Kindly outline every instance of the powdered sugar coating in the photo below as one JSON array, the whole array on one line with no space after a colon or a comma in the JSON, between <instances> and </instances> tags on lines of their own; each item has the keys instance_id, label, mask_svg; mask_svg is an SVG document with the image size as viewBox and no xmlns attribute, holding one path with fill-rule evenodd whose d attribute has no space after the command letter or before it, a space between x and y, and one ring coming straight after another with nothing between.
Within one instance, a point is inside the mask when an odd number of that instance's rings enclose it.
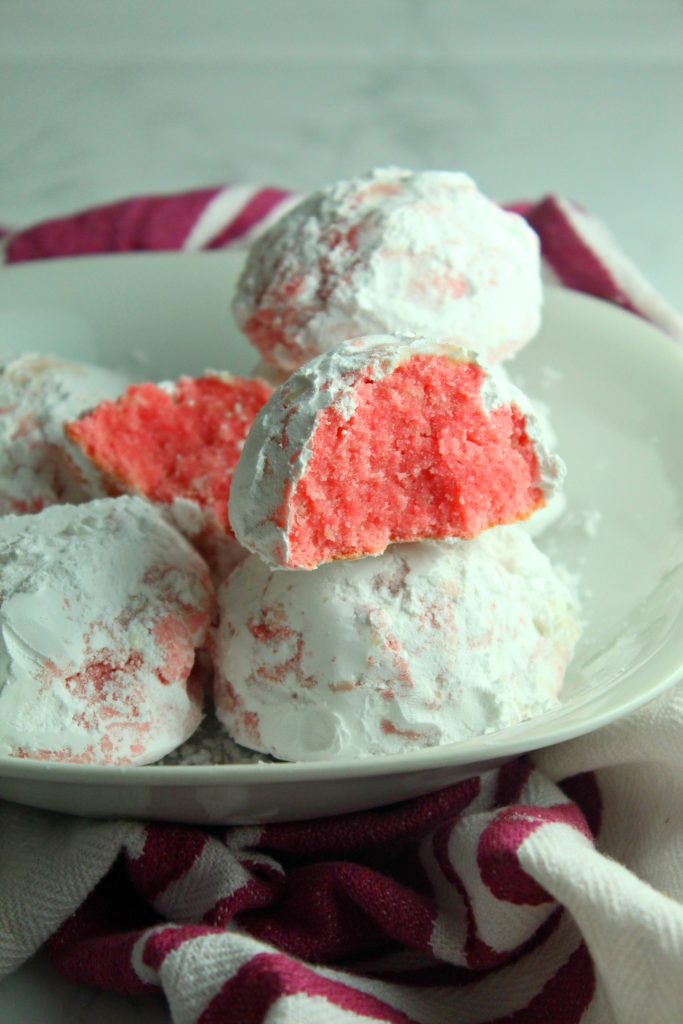
<instances>
[{"instance_id":1,"label":"powdered sugar coating","mask_svg":"<svg viewBox=\"0 0 683 1024\"><path fill-rule=\"evenodd\" d=\"M201 720L201 693L195 692L191 676L196 650L204 641L213 611L214 599L206 565L188 544L146 501L124 497L95 501L77 506L56 506L34 515L4 517L0 525L0 754L81 762L142 764L156 760L186 740Z\"/></svg>"},{"instance_id":2,"label":"powdered sugar coating","mask_svg":"<svg viewBox=\"0 0 683 1024\"><path fill-rule=\"evenodd\" d=\"M513 724L554 706L579 630L574 598L530 539L518 527L498 527L472 540L392 546L379 558L334 563L310 572L272 572L253 555L238 567L219 593L220 625L217 642L215 697L218 717L238 743L287 760L319 760L394 753L461 740Z\"/></svg>"},{"instance_id":3,"label":"powdered sugar coating","mask_svg":"<svg viewBox=\"0 0 683 1024\"><path fill-rule=\"evenodd\" d=\"M254 244L237 288L233 309L237 323L269 363L288 371L352 336L380 333L415 333L440 338L464 338L491 363L510 356L535 336L540 324L542 293L538 237L520 216L506 212L482 195L468 176L457 172L431 171L415 172L393 167L374 170L359 178L337 182L310 196L276 223Z\"/></svg>"},{"instance_id":4,"label":"powdered sugar coating","mask_svg":"<svg viewBox=\"0 0 683 1024\"><path fill-rule=\"evenodd\" d=\"M567 499L563 490L556 490L548 500L545 505L538 509L527 519L519 523L520 527L531 537L535 539L549 529L557 524L567 510ZM554 451L558 449L558 440L551 417L551 410L545 402L534 395L526 397L533 409L547 448Z\"/></svg>"},{"instance_id":5,"label":"powdered sugar coating","mask_svg":"<svg viewBox=\"0 0 683 1024\"><path fill-rule=\"evenodd\" d=\"M345 421L351 421L356 407L353 385L361 378L378 381L389 376L401 365L416 356L428 355L471 364L485 369L486 377L481 393L482 406L489 413L499 407L514 405L524 414L527 434L533 445L539 468L538 484L547 500L560 488L564 477L564 466L560 459L549 452L541 425L524 395L515 387L500 367L484 367L476 353L446 341L438 342L416 337L379 335L352 339L300 367L276 391L257 416L249 434L234 474L230 500L230 519L237 538L244 547L257 554L271 567L292 567L289 539L291 500L306 471L311 456L313 439L322 411L332 407L338 410Z\"/></svg>"},{"instance_id":6,"label":"powdered sugar coating","mask_svg":"<svg viewBox=\"0 0 683 1024\"><path fill-rule=\"evenodd\" d=\"M46 506L64 502L75 503L106 494L100 477L64 435L64 423L106 398L115 398L128 384L127 378L118 372L84 364L66 362L53 356L26 355L3 366L0 372L0 514L21 514L39 511Z\"/></svg>"},{"instance_id":7,"label":"powdered sugar coating","mask_svg":"<svg viewBox=\"0 0 683 1024\"><path fill-rule=\"evenodd\" d=\"M235 567L250 553L232 536L227 534L217 521L212 510L202 507L194 500L186 498L176 498L169 504L154 504L168 522L183 534L197 550L206 563L217 587Z\"/></svg>"}]
</instances>

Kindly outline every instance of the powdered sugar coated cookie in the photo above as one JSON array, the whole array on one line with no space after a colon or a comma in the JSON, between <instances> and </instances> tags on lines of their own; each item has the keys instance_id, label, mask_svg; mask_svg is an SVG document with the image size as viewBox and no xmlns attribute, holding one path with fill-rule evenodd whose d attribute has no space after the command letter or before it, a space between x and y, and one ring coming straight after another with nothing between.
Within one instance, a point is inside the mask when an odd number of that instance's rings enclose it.
<instances>
[{"instance_id":1,"label":"powdered sugar coated cookie","mask_svg":"<svg viewBox=\"0 0 683 1024\"><path fill-rule=\"evenodd\" d=\"M213 595L206 565L179 533L167 524L156 509L140 499L126 497L95 501L77 506L55 506L34 515L4 517L0 526L0 754L88 763L146 763L156 760L188 738L202 718L202 700L192 676L196 650L204 641L213 610Z\"/></svg>"},{"instance_id":2,"label":"powdered sugar coated cookie","mask_svg":"<svg viewBox=\"0 0 683 1024\"><path fill-rule=\"evenodd\" d=\"M506 212L482 195L468 176L463 173L384 168L355 179L341 181L315 193L280 219L254 244L238 286L232 309L238 324L266 361L287 372L351 336L380 333L416 333L438 338L464 338L491 363L510 356L530 340L539 328L542 294L538 237L520 216Z\"/></svg>"},{"instance_id":3,"label":"powdered sugar coated cookie","mask_svg":"<svg viewBox=\"0 0 683 1024\"><path fill-rule=\"evenodd\" d=\"M526 399L501 370L485 367L474 353L450 343L395 336L379 336L349 340L297 369L257 415L234 474L229 515L238 540L272 567L312 568L326 561L380 553L390 542L473 536L489 527L526 518L559 488L565 470L560 460L548 452L541 427Z\"/></svg>"},{"instance_id":4,"label":"powdered sugar coated cookie","mask_svg":"<svg viewBox=\"0 0 683 1024\"><path fill-rule=\"evenodd\" d=\"M286 760L314 760L394 753L461 740L510 725L554 707L579 630L574 598L530 539L517 527L500 527L469 541L429 542L391 547L378 558L331 564L311 572L272 572L254 555L237 568L219 593L220 625L216 650L215 700L218 717L238 743Z\"/></svg>"}]
</instances>

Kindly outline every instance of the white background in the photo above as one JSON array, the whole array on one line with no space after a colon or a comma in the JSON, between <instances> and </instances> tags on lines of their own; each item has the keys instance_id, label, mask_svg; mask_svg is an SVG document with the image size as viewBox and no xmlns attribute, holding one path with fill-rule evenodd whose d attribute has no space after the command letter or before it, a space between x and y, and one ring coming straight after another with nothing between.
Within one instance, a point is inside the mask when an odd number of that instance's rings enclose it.
<instances>
[{"instance_id":1,"label":"white background","mask_svg":"<svg viewBox=\"0 0 683 1024\"><path fill-rule=\"evenodd\" d=\"M626 251L668 299L683 309L683 0L267 0L0 0L0 224L17 227L90 204L141 192L158 192L233 181L258 182L303 190L385 163L466 170L496 199L533 198L552 190L578 200L606 221ZM154 1021L166 1019L159 1003L83 992L55 978L45 963L32 964L0 986L0 1019L4 1024Z\"/></svg>"}]
</instances>

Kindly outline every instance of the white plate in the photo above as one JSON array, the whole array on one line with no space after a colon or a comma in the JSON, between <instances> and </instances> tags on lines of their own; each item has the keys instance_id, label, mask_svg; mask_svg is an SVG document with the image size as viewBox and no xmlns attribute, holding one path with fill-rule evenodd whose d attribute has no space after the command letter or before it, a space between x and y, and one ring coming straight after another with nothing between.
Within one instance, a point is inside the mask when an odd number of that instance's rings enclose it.
<instances>
[{"instance_id":1,"label":"white plate","mask_svg":"<svg viewBox=\"0 0 683 1024\"><path fill-rule=\"evenodd\" d=\"M543 333L516 359L513 371L530 393L549 403L562 454L568 465L568 514L541 542L550 555L581 576L587 625L566 681L562 707L528 722L460 744L353 761L319 763L127 768L57 764L0 758L0 796L41 807L93 816L130 816L202 823L259 822L339 813L383 804L431 791L522 753L590 731L639 706L676 680L683 666L683 357L665 337L644 322L602 302L548 288ZM0 340L3 352L47 351L126 369L141 378L170 378L212 367L247 374L255 362L254 354L232 325L228 305L243 258L232 253L115 256L57 261L11 268L0 273Z\"/></svg>"}]
</instances>

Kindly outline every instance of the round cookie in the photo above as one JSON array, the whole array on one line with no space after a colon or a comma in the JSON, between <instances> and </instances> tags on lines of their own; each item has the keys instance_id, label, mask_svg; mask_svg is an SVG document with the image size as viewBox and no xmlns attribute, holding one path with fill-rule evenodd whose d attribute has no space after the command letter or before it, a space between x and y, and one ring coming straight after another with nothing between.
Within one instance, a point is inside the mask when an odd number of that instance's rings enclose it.
<instances>
[{"instance_id":1,"label":"round cookie","mask_svg":"<svg viewBox=\"0 0 683 1024\"><path fill-rule=\"evenodd\" d=\"M215 604L208 571L201 558L153 506L135 497L99 500L77 506L55 506L34 515L8 516L0 521L0 754L74 762L143 764L157 760L188 738L202 718L202 692L193 675L196 651L204 642Z\"/></svg>"},{"instance_id":2,"label":"round cookie","mask_svg":"<svg viewBox=\"0 0 683 1024\"><path fill-rule=\"evenodd\" d=\"M390 542L474 536L489 527L526 518L560 488L565 468L559 459L548 452L541 427L526 399L499 368L486 367L474 353L449 343L397 336L378 336L349 340L297 369L257 415L234 473L229 517L239 541L272 567L311 568L328 561L381 553Z\"/></svg>"},{"instance_id":3,"label":"round cookie","mask_svg":"<svg viewBox=\"0 0 683 1024\"><path fill-rule=\"evenodd\" d=\"M393 546L377 558L326 565L312 572L272 572L254 555L241 564L219 591L220 625L217 639L214 696L218 716L237 743L286 760L321 760L395 753L462 740L517 723L554 706L579 632L575 601L546 558L517 526L493 529L473 540Z\"/></svg>"},{"instance_id":4,"label":"round cookie","mask_svg":"<svg viewBox=\"0 0 683 1024\"><path fill-rule=\"evenodd\" d=\"M346 339L363 334L413 333L440 338L464 338L491 363L511 356L534 336L540 325L542 290L538 236L519 215L506 212L482 195L467 174L383 168L354 179L337 182L310 196L280 219L254 243L237 288L232 310L240 328L259 350L264 360L287 372Z\"/></svg>"}]
</instances>

